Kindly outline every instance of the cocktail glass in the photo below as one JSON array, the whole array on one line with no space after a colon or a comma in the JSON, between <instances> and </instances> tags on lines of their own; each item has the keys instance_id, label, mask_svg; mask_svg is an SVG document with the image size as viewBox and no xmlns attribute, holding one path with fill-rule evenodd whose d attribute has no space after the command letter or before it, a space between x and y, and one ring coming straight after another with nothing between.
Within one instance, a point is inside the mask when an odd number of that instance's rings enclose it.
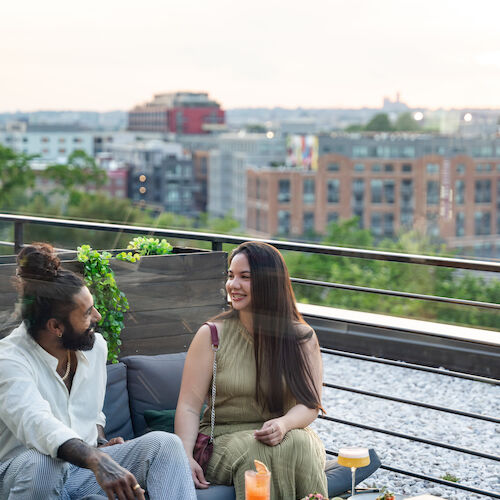
<instances>
[{"instance_id":1,"label":"cocktail glass","mask_svg":"<svg viewBox=\"0 0 500 500\"><path fill-rule=\"evenodd\" d=\"M351 468L352 476L352 497L356 496L355 495L355 473L357 468L366 466L370 464L370 459L369 452L367 448L352 447L348 448L340 448L338 456L338 461L339 465Z\"/></svg>"},{"instance_id":2,"label":"cocktail glass","mask_svg":"<svg viewBox=\"0 0 500 500\"><path fill-rule=\"evenodd\" d=\"M269 471L264 473L262 472L257 472L253 470L247 470L245 473L245 500L270 500L270 480L271 474Z\"/></svg>"}]
</instances>

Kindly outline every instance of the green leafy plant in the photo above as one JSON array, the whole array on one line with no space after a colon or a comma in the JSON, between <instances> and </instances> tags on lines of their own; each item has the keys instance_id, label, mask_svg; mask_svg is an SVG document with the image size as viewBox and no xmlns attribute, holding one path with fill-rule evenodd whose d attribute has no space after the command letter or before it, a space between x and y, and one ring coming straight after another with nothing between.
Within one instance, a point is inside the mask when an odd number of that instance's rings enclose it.
<instances>
[{"instance_id":1,"label":"green leafy plant","mask_svg":"<svg viewBox=\"0 0 500 500\"><path fill-rule=\"evenodd\" d=\"M83 264L84 278L86 284L94 298L94 305L101 315L102 318L98 325L100 331L107 342L108 346L108 360L114 363L118 362L118 357L121 345L120 334L124 326L124 314L129 308L128 301L125 295L121 292L116 283L114 273L110 266L109 261L112 256L109 252L93 250L89 245L83 245L78 248L77 259Z\"/></svg>"},{"instance_id":2,"label":"green leafy plant","mask_svg":"<svg viewBox=\"0 0 500 500\"><path fill-rule=\"evenodd\" d=\"M455 482L459 482L459 478L452 474L448 473L444 474L446 475L441 476L441 479L448 481Z\"/></svg>"},{"instance_id":3,"label":"green leafy plant","mask_svg":"<svg viewBox=\"0 0 500 500\"><path fill-rule=\"evenodd\" d=\"M122 252L115 257L118 259L131 262L139 261L141 256L150 255L163 255L172 253L173 249L172 245L164 239L160 240L156 238L149 238L140 236L135 238L130 241L127 247L128 250L135 250L135 252Z\"/></svg>"}]
</instances>

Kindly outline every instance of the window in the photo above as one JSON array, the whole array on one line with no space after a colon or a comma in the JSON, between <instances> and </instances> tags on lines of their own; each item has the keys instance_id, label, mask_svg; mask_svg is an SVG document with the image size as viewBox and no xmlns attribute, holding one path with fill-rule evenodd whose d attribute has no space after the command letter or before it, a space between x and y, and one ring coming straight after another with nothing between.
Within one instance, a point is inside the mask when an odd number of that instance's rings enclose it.
<instances>
[{"instance_id":1,"label":"window","mask_svg":"<svg viewBox=\"0 0 500 500\"><path fill-rule=\"evenodd\" d=\"M278 213L278 234L285 235L289 234L290 230L290 212L285 210L279 210Z\"/></svg>"},{"instance_id":2,"label":"window","mask_svg":"<svg viewBox=\"0 0 500 500\"><path fill-rule=\"evenodd\" d=\"M384 171L387 172L393 172L394 170L394 165L392 164L385 164L384 167Z\"/></svg>"},{"instance_id":3,"label":"window","mask_svg":"<svg viewBox=\"0 0 500 500\"><path fill-rule=\"evenodd\" d=\"M256 199L260 199L260 178L257 177L255 180L255 197Z\"/></svg>"},{"instance_id":4,"label":"window","mask_svg":"<svg viewBox=\"0 0 500 500\"><path fill-rule=\"evenodd\" d=\"M371 166L371 171L374 172L381 172L382 170L382 165L377 163L376 163Z\"/></svg>"},{"instance_id":5,"label":"window","mask_svg":"<svg viewBox=\"0 0 500 500\"><path fill-rule=\"evenodd\" d=\"M475 190L474 199L475 203L487 203L491 202L491 179L485 179L481 180L475 180Z\"/></svg>"},{"instance_id":6,"label":"window","mask_svg":"<svg viewBox=\"0 0 500 500\"><path fill-rule=\"evenodd\" d=\"M455 234L458 238L465 235L465 216L464 212L457 212L456 216L455 227Z\"/></svg>"},{"instance_id":7,"label":"window","mask_svg":"<svg viewBox=\"0 0 500 500\"><path fill-rule=\"evenodd\" d=\"M386 203L393 204L395 200L394 199L394 181L390 180L384 180L383 185L384 195L384 199Z\"/></svg>"},{"instance_id":8,"label":"window","mask_svg":"<svg viewBox=\"0 0 500 500\"><path fill-rule=\"evenodd\" d=\"M407 172L412 172L412 165L410 164L403 164L402 167L402 172L409 173Z\"/></svg>"},{"instance_id":9,"label":"window","mask_svg":"<svg viewBox=\"0 0 500 500\"><path fill-rule=\"evenodd\" d=\"M304 179L303 186L303 202L307 204L314 203L315 199L315 181L316 180L308 178L310 179Z\"/></svg>"},{"instance_id":10,"label":"window","mask_svg":"<svg viewBox=\"0 0 500 500\"><path fill-rule=\"evenodd\" d=\"M403 179L400 190L400 198L402 206L413 206L413 179Z\"/></svg>"},{"instance_id":11,"label":"window","mask_svg":"<svg viewBox=\"0 0 500 500\"><path fill-rule=\"evenodd\" d=\"M73 142L76 143L81 143L83 142L81 138L77 137L75 137L74 139L73 137Z\"/></svg>"},{"instance_id":12,"label":"window","mask_svg":"<svg viewBox=\"0 0 500 500\"><path fill-rule=\"evenodd\" d=\"M383 191L383 181L379 179L374 179L370 181L371 191L371 202L374 203L382 203Z\"/></svg>"},{"instance_id":13,"label":"window","mask_svg":"<svg viewBox=\"0 0 500 500\"><path fill-rule=\"evenodd\" d=\"M457 180L455 183L455 200L456 204L461 205L465 203L465 180Z\"/></svg>"},{"instance_id":14,"label":"window","mask_svg":"<svg viewBox=\"0 0 500 500\"><path fill-rule=\"evenodd\" d=\"M352 153L353 157L367 157L368 155L368 147L364 146L356 145L352 147Z\"/></svg>"},{"instance_id":15,"label":"window","mask_svg":"<svg viewBox=\"0 0 500 500\"><path fill-rule=\"evenodd\" d=\"M354 171L357 172L364 172L365 168L365 165L361 163L356 163L354 166Z\"/></svg>"},{"instance_id":16,"label":"window","mask_svg":"<svg viewBox=\"0 0 500 500\"><path fill-rule=\"evenodd\" d=\"M50 142L50 138L48 137L42 137L41 140L42 143L45 143Z\"/></svg>"},{"instance_id":17,"label":"window","mask_svg":"<svg viewBox=\"0 0 500 500\"><path fill-rule=\"evenodd\" d=\"M303 233L309 233L314 232L314 212L304 212L303 217Z\"/></svg>"},{"instance_id":18,"label":"window","mask_svg":"<svg viewBox=\"0 0 500 500\"><path fill-rule=\"evenodd\" d=\"M401 224L407 228L411 228L413 224L413 209L411 208L402 207L401 210L400 220Z\"/></svg>"},{"instance_id":19,"label":"window","mask_svg":"<svg viewBox=\"0 0 500 500\"><path fill-rule=\"evenodd\" d=\"M327 224L336 223L338 222L339 218L338 212L329 212L327 215Z\"/></svg>"},{"instance_id":20,"label":"window","mask_svg":"<svg viewBox=\"0 0 500 500\"><path fill-rule=\"evenodd\" d=\"M481 173L491 172L493 169L493 165L488 163L484 164L481 163L476 165L476 172Z\"/></svg>"},{"instance_id":21,"label":"window","mask_svg":"<svg viewBox=\"0 0 500 500\"><path fill-rule=\"evenodd\" d=\"M371 215L370 228L373 235L377 237L381 237L383 233L382 222L382 214L378 212L373 212Z\"/></svg>"},{"instance_id":22,"label":"window","mask_svg":"<svg viewBox=\"0 0 500 500\"><path fill-rule=\"evenodd\" d=\"M439 235L438 214L429 212L426 214L427 224L427 234L431 236L438 237Z\"/></svg>"},{"instance_id":23,"label":"window","mask_svg":"<svg viewBox=\"0 0 500 500\"><path fill-rule=\"evenodd\" d=\"M437 205L439 202L439 183L436 181L427 181L427 205Z\"/></svg>"},{"instance_id":24,"label":"window","mask_svg":"<svg viewBox=\"0 0 500 500\"><path fill-rule=\"evenodd\" d=\"M466 167L465 169L465 164L461 163L457 165L456 170L457 174L461 175L465 173Z\"/></svg>"},{"instance_id":25,"label":"window","mask_svg":"<svg viewBox=\"0 0 500 500\"><path fill-rule=\"evenodd\" d=\"M339 201L340 185L340 181L337 179L328 179L327 182L327 199L328 203L338 203Z\"/></svg>"},{"instance_id":26,"label":"window","mask_svg":"<svg viewBox=\"0 0 500 500\"><path fill-rule=\"evenodd\" d=\"M383 232L384 236L388 237L392 237L394 234L394 215L391 213L384 213L383 220Z\"/></svg>"},{"instance_id":27,"label":"window","mask_svg":"<svg viewBox=\"0 0 500 500\"><path fill-rule=\"evenodd\" d=\"M440 166L439 164L433 163L428 163L426 166L426 172L429 174L439 174Z\"/></svg>"},{"instance_id":28,"label":"window","mask_svg":"<svg viewBox=\"0 0 500 500\"><path fill-rule=\"evenodd\" d=\"M290 180L288 179L280 179L279 181L279 185L278 202L281 203L285 203L290 202Z\"/></svg>"},{"instance_id":29,"label":"window","mask_svg":"<svg viewBox=\"0 0 500 500\"><path fill-rule=\"evenodd\" d=\"M65 143L65 138L59 138L58 142L61 143Z\"/></svg>"},{"instance_id":30,"label":"window","mask_svg":"<svg viewBox=\"0 0 500 500\"><path fill-rule=\"evenodd\" d=\"M475 235L487 235L491 234L491 213L489 212L476 211L474 215L474 221Z\"/></svg>"},{"instance_id":31,"label":"window","mask_svg":"<svg viewBox=\"0 0 500 500\"><path fill-rule=\"evenodd\" d=\"M327 168L328 171L334 172L338 172L340 169L340 168L339 164L335 162L336 163L328 163Z\"/></svg>"},{"instance_id":32,"label":"window","mask_svg":"<svg viewBox=\"0 0 500 500\"><path fill-rule=\"evenodd\" d=\"M60 148L59 147L58 152L62 154L66 153L66 149L64 148Z\"/></svg>"},{"instance_id":33,"label":"window","mask_svg":"<svg viewBox=\"0 0 500 500\"><path fill-rule=\"evenodd\" d=\"M352 203L354 215L357 215L357 210L359 211L363 207L364 201L364 180L358 178L353 180L352 185Z\"/></svg>"}]
</instances>

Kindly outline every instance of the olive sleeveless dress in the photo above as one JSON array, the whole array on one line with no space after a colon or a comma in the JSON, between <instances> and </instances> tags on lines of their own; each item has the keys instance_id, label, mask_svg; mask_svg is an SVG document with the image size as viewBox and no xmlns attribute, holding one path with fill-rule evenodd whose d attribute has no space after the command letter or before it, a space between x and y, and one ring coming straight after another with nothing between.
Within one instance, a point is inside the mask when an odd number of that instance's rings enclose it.
<instances>
[{"instance_id":1,"label":"olive sleeveless dress","mask_svg":"<svg viewBox=\"0 0 500 500\"><path fill-rule=\"evenodd\" d=\"M268 446L253 438L253 432L261 427L265 421L281 416L264 410L258 405L255 396L255 382L256 372L252 337L238 319L226 319L219 330L220 346L217 354L216 397L215 407L214 450L207 469L206 478L211 483L229 485L233 483L236 491L236 500L245 500L244 471L254 468L253 460L257 459L266 464L271 471L271 500L291 500L303 497L310 493L318 492L327 497L327 484L324 470L325 462L325 449L315 432L308 428L290 430L278 446ZM210 404L205 411L200 426L200 432L210 435ZM285 408L285 412L297 403L289 395Z\"/></svg>"}]
</instances>

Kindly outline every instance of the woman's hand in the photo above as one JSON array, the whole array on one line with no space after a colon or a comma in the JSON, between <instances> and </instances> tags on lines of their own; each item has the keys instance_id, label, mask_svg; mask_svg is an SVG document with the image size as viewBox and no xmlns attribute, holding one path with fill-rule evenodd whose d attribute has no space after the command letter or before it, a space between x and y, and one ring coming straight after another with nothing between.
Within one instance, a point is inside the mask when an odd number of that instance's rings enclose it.
<instances>
[{"instance_id":1,"label":"woman's hand","mask_svg":"<svg viewBox=\"0 0 500 500\"><path fill-rule=\"evenodd\" d=\"M281 443L285 436L288 431L282 418L275 418L277 419L272 419L265 422L260 430L256 430L254 433L254 437L261 442L269 446L275 446Z\"/></svg>"},{"instance_id":2,"label":"woman's hand","mask_svg":"<svg viewBox=\"0 0 500 500\"><path fill-rule=\"evenodd\" d=\"M206 481L202 468L194 458L190 457L189 460L193 480L196 488L199 489L206 489L209 487L210 483Z\"/></svg>"}]
</instances>

